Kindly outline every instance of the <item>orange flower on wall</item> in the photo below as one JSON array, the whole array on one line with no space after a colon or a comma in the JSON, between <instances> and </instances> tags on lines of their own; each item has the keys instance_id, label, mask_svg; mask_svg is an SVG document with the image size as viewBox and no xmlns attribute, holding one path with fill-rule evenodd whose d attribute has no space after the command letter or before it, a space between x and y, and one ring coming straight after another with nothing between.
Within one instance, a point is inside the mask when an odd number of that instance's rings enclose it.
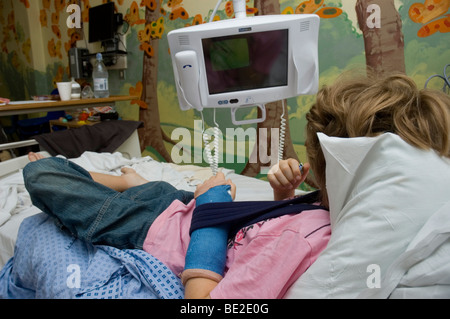
<instances>
[{"instance_id":1,"label":"orange flower on wall","mask_svg":"<svg viewBox=\"0 0 450 319\"><path fill-rule=\"evenodd\" d=\"M52 30L54 34L55 34L58 39L61 39L61 33L60 29L58 25L52 25Z\"/></svg>"},{"instance_id":2,"label":"orange flower on wall","mask_svg":"<svg viewBox=\"0 0 450 319\"><path fill-rule=\"evenodd\" d=\"M156 10L157 6L156 0L142 0L141 5L141 7L145 6L147 8L151 11L152 11L152 12Z\"/></svg>"},{"instance_id":3,"label":"orange flower on wall","mask_svg":"<svg viewBox=\"0 0 450 319\"><path fill-rule=\"evenodd\" d=\"M145 52L148 56L153 57L154 55L154 51L153 47L150 43L144 42L146 43L143 43L139 46L140 50Z\"/></svg>"},{"instance_id":4,"label":"orange flower on wall","mask_svg":"<svg viewBox=\"0 0 450 319\"><path fill-rule=\"evenodd\" d=\"M161 39L164 32L164 17L160 17L158 20L146 25L144 29L138 32L138 38L141 44L139 48L151 57L154 56L154 50L150 43L151 39Z\"/></svg>"},{"instance_id":5,"label":"orange flower on wall","mask_svg":"<svg viewBox=\"0 0 450 319\"><path fill-rule=\"evenodd\" d=\"M48 22L46 10L45 9L41 9L43 10L40 10L40 22L42 27L46 27L48 26Z\"/></svg>"},{"instance_id":6,"label":"orange flower on wall","mask_svg":"<svg viewBox=\"0 0 450 319\"><path fill-rule=\"evenodd\" d=\"M299 4L294 11L292 7L288 7L281 13L284 14L316 14L322 18L333 18L341 15L343 11L339 8L335 7L327 6L324 4L324 0L307 0L309 1L304 1Z\"/></svg>"},{"instance_id":7,"label":"orange flower on wall","mask_svg":"<svg viewBox=\"0 0 450 319\"><path fill-rule=\"evenodd\" d=\"M141 51L143 51L148 55L152 57L153 55L154 57L154 52L153 48L150 43L151 37L151 25L147 24L144 29L138 32L138 38L140 42L141 43L139 47Z\"/></svg>"},{"instance_id":8,"label":"orange flower on wall","mask_svg":"<svg viewBox=\"0 0 450 319\"><path fill-rule=\"evenodd\" d=\"M20 0L20 2L22 2L25 6L27 8L31 7L30 6L29 0Z\"/></svg>"},{"instance_id":9,"label":"orange flower on wall","mask_svg":"<svg viewBox=\"0 0 450 319\"><path fill-rule=\"evenodd\" d=\"M232 17L234 13L233 1L232 3L232 1L228 1L225 6L225 12L228 17Z\"/></svg>"},{"instance_id":10,"label":"orange flower on wall","mask_svg":"<svg viewBox=\"0 0 450 319\"><path fill-rule=\"evenodd\" d=\"M145 24L145 19L141 19L139 15L139 9L138 5L136 1L133 1L130 7L129 11L130 12L125 15L124 20L131 26L143 24Z\"/></svg>"},{"instance_id":11,"label":"orange flower on wall","mask_svg":"<svg viewBox=\"0 0 450 319\"><path fill-rule=\"evenodd\" d=\"M141 81L139 81L138 83L137 81L136 87L131 87L129 90L129 94L132 96L138 96L139 98L139 99L131 101L131 104L135 104L139 106L142 109L148 109L148 106L144 101L140 100L143 90L143 85Z\"/></svg>"},{"instance_id":12,"label":"orange flower on wall","mask_svg":"<svg viewBox=\"0 0 450 319\"><path fill-rule=\"evenodd\" d=\"M450 7L450 0L426 0L425 3L416 3L412 4L409 10L409 16L413 22L423 24L423 27L420 28L417 35L420 37L427 37L437 32L445 33L450 32L450 14L445 15L448 11Z\"/></svg>"},{"instance_id":13,"label":"orange flower on wall","mask_svg":"<svg viewBox=\"0 0 450 319\"><path fill-rule=\"evenodd\" d=\"M161 39L165 29L164 20L163 16L156 21L153 22L149 25L151 26L150 33L151 37L154 38Z\"/></svg>"},{"instance_id":14,"label":"orange flower on wall","mask_svg":"<svg viewBox=\"0 0 450 319\"><path fill-rule=\"evenodd\" d=\"M62 47L61 41L58 40L55 44L55 40L54 39L50 39L52 40L48 41L48 50L50 57L57 57L61 59L62 59L61 49L61 45Z\"/></svg>"},{"instance_id":15,"label":"orange flower on wall","mask_svg":"<svg viewBox=\"0 0 450 319\"><path fill-rule=\"evenodd\" d=\"M66 6L66 0L56 0L54 1L56 12L58 12L58 13L64 10Z\"/></svg>"},{"instance_id":16,"label":"orange flower on wall","mask_svg":"<svg viewBox=\"0 0 450 319\"><path fill-rule=\"evenodd\" d=\"M182 7L174 10L170 13L169 18L171 20L175 20L179 18L183 19L185 20L189 18L189 15L186 10Z\"/></svg>"},{"instance_id":17,"label":"orange flower on wall","mask_svg":"<svg viewBox=\"0 0 450 319\"><path fill-rule=\"evenodd\" d=\"M51 15L51 19L52 25L58 25L59 23L60 16L59 12L53 12Z\"/></svg>"},{"instance_id":18,"label":"orange flower on wall","mask_svg":"<svg viewBox=\"0 0 450 319\"><path fill-rule=\"evenodd\" d=\"M82 39L81 34L75 29L68 29L68 35L70 38L70 40L64 44L66 52L68 52L72 47L76 47L76 42Z\"/></svg>"},{"instance_id":19,"label":"orange flower on wall","mask_svg":"<svg viewBox=\"0 0 450 319\"><path fill-rule=\"evenodd\" d=\"M185 25L186 27L190 26L199 25L205 23L205 21L203 21L203 18L201 14L196 14L194 18L192 23L189 23Z\"/></svg>"},{"instance_id":20,"label":"orange flower on wall","mask_svg":"<svg viewBox=\"0 0 450 319\"><path fill-rule=\"evenodd\" d=\"M49 8L50 10L50 7L51 1L49 0L42 0L43 6L44 8L48 10Z\"/></svg>"},{"instance_id":21,"label":"orange flower on wall","mask_svg":"<svg viewBox=\"0 0 450 319\"><path fill-rule=\"evenodd\" d=\"M182 19L185 20L189 18L189 14L188 13L183 6L182 0L169 0L167 4L167 5L171 10L169 17L170 20Z\"/></svg>"},{"instance_id":22,"label":"orange flower on wall","mask_svg":"<svg viewBox=\"0 0 450 319\"><path fill-rule=\"evenodd\" d=\"M225 12L227 16L231 18L234 14L234 9L233 2L228 0L225 6ZM247 14L255 14L259 11L257 9L252 7L246 6L246 10ZM246 0L246 2L249 2L249 0Z\"/></svg>"},{"instance_id":23,"label":"orange flower on wall","mask_svg":"<svg viewBox=\"0 0 450 319\"><path fill-rule=\"evenodd\" d=\"M89 22L89 10L91 7L89 0L84 0L83 2L82 19L83 22Z\"/></svg>"}]
</instances>

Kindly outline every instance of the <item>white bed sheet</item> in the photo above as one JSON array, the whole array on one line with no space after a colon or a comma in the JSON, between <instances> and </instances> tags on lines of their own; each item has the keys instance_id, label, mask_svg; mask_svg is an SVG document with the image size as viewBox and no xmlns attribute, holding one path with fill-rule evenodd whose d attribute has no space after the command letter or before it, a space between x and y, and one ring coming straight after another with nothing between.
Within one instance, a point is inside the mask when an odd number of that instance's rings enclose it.
<instances>
[{"instance_id":1,"label":"white bed sheet","mask_svg":"<svg viewBox=\"0 0 450 319\"><path fill-rule=\"evenodd\" d=\"M149 157L127 159L120 153L100 153L86 152L81 157L71 160L89 171L100 172L116 175L120 175L120 169L125 166L131 167L149 181L163 180L171 184L176 188L190 191L194 191L197 185L212 175L209 167L200 167L192 165L179 165L158 162ZM0 203L0 269L13 256L15 243L21 222L26 218L41 211L32 205L23 183L22 170L19 170L12 174L0 179L0 198L4 198ZM223 173L235 183L237 187L236 201L257 200L273 200L272 190L268 182L240 175L231 170L222 169Z\"/></svg>"}]
</instances>

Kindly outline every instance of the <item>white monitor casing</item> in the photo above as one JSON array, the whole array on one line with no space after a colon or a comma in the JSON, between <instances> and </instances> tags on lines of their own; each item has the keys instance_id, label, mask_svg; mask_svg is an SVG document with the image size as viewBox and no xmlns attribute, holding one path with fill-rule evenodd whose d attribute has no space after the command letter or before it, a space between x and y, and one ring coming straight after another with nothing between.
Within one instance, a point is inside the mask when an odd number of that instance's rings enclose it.
<instances>
[{"instance_id":1,"label":"white monitor casing","mask_svg":"<svg viewBox=\"0 0 450 319\"><path fill-rule=\"evenodd\" d=\"M318 61L318 39L320 19L317 15L307 14L297 14L293 15L269 15L219 21L175 30L170 32L168 36L180 108L186 110L193 108L200 111L206 108L232 108L233 120L236 124L246 124L235 120L235 110L241 107L259 106L265 119L265 104L283 99L316 93L318 89L319 70ZM218 73L232 73L234 78L242 75L244 85L238 84L234 87L220 88L225 81L216 77ZM228 53L235 61L222 61L227 59L227 51L238 49L243 48L243 53ZM225 47L227 43L234 43L234 48ZM265 79L252 81L252 77ZM278 56L274 57L274 51L278 51ZM264 71L253 71L256 69L264 69ZM255 72L264 72L264 76ZM215 53L221 51L222 56ZM260 118L256 122L264 120Z\"/></svg>"}]
</instances>

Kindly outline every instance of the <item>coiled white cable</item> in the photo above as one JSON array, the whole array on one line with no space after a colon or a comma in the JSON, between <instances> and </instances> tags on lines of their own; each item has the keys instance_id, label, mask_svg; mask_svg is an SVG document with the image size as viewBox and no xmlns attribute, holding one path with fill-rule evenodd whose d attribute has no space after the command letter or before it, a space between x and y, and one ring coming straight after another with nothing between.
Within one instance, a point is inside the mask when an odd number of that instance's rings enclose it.
<instances>
[{"instance_id":1,"label":"coiled white cable","mask_svg":"<svg viewBox=\"0 0 450 319\"><path fill-rule=\"evenodd\" d=\"M214 176L217 175L219 163L220 149L219 139L220 137L220 131L219 126L216 121L216 109L214 109L214 122L215 126L213 129L214 133L214 142L210 143L211 136L206 133L204 120L202 111L202 115L203 127L202 132L203 140L205 144L205 150L207 159L211 169ZM213 149L211 149L211 144L213 145Z\"/></svg>"},{"instance_id":2,"label":"coiled white cable","mask_svg":"<svg viewBox=\"0 0 450 319\"><path fill-rule=\"evenodd\" d=\"M284 151L285 145L286 125L285 110L285 100L282 100L282 102L283 112L281 116L280 131L279 145L278 152L278 159L279 161L283 160Z\"/></svg>"}]
</instances>

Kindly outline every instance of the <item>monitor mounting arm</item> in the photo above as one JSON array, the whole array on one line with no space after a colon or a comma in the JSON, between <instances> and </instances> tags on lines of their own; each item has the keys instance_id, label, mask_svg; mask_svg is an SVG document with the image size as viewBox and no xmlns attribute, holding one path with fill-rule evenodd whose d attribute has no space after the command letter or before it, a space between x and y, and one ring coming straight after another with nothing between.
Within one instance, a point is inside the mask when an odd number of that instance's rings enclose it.
<instances>
[{"instance_id":1,"label":"monitor mounting arm","mask_svg":"<svg viewBox=\"0 0 450 319\"><path fill-rule=\"evenodd\" d=\"M246 10L246 1L244 0L233 0L233 5L236 19L237 18L245 18L247 17Z\"/></svg>"}]
</instances>

